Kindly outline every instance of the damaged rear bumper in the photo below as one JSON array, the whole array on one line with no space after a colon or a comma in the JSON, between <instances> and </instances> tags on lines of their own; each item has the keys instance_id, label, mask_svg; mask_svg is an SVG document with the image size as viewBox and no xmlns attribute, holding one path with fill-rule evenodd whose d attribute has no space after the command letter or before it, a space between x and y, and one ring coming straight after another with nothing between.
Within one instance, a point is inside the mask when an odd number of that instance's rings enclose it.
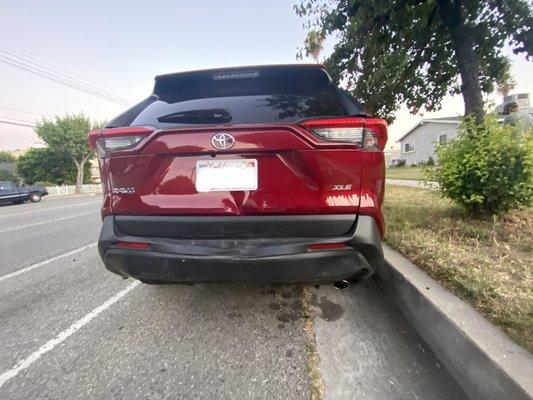
<instances>
[{"instance_id":1,"label":"damaged rear bumper","mask_svg":"<svg viewBox=\"0 0 533 400\"><path fill-rule=\"evenodd\" d=\"M287 237L283 232L276 237L259 237L252 233L248 239L245 234L233 235L239 237L209 238L210 232L224 224L224 220L212 216L213 226L205 223L205 217L197 217L205 233L196 231L194 235L199 238L185 238L186 234L165 237L169 232L157 236L157 222L151 217L127 217L138 228L144 221L152 227L146 230L151 236L127 235L120 231L120 224L113 215L104 219L98 247L105 266L110 271L125 277L131 277L147 282L174 283L191 283L232 281L269 283L274 282L329 282L371 275L383 259L380 235L375 221L370 216L358 216L346 234L338 236L302 237ZM310 250L309 245L319 244L343 243L347 245L338 249ZM120 243L144 243L145 249L122 248ZM188 224L196 217L187 217ZM127 227L121 226L129 232L136 232ZM304 221L311 216L299 216ZM246 217L259 220L266 217ZM339 225L338 217L332 223ZM167 217L178 223L174 217ZM327 215L323 223L327 224Z\"/></svg>"}]
</instances>

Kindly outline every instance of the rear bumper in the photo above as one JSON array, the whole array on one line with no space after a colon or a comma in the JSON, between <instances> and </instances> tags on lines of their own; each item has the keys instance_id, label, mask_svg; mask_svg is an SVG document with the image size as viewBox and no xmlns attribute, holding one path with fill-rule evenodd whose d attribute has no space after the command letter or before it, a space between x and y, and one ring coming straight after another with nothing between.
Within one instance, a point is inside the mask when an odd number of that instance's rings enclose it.
<instances>
[{"instance_id":1,"label":"rear bumper","mask_svg":"<svg viewBox=\"0 0 533 400\"><path fill-rule=\"evenodd\" d=\"M333 237L308 237L232 238L202 239L135 236L123 235L114 216L107 216L104 221L99 241L99 251L105 266L110 271L125 277L133 277L142 281L199 283L206 282L240 281L247 282L329 282L363 276L370 275L383 259L381 240L377 226L372 217L360 216L346 235ZM350 247L339 250L309 251L309 245L317 243L346 243ZM148 243L151 247L147 250L126 249L116 246L119 241Z\"/></svg>"}]
</instances>

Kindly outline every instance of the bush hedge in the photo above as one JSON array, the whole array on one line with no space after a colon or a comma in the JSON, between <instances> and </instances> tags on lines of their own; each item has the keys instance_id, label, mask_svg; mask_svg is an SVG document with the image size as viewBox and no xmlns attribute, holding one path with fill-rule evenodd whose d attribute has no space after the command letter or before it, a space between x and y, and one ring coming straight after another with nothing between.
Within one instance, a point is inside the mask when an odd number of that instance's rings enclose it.
<instances>
[{"instance_id":1,"label":"bush hedge","mask_svg":"<svg viewBox=\"0 0 533 400\"><path fill-rule=\"evenodd\" d=\"M425 178L438 182L442 194L463 206L473 214L498 214L514 208L530 206L533 195L533 149L532 132L519 132L515 127L499 124L494 117L488 116L479 125L471 118L466 118L460 125L457 138L445 144L437 146L436 153L439 159L437 166L425 168Z\"/></svg>"}]
</instances>

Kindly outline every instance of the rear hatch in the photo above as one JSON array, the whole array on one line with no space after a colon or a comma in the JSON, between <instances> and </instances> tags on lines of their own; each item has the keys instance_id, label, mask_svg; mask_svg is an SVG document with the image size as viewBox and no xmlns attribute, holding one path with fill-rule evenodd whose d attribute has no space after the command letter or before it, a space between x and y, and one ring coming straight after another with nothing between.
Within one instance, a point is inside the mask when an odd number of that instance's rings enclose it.
<instances>
[{"instance_id":1,"label":"rear hatch","mask_svg":"<svg viewBox=\"0 0 533 400\"><path fill-rule=\"evenodd\" d=\"M335 87L324 70L316 66L286 66L204 71L161 76L156 79L154 95L111 122L105 130L92 133L92 142L98 144L103 179L106 187L110 211L115 215L215 216L317 215L345 214L356 215L359 207L362 171L362 153L365 142L365 126L374 121L361 117L362 110L354 101ZM338 135L337 128L345 129Z\"/></svg>"}]
</instances>

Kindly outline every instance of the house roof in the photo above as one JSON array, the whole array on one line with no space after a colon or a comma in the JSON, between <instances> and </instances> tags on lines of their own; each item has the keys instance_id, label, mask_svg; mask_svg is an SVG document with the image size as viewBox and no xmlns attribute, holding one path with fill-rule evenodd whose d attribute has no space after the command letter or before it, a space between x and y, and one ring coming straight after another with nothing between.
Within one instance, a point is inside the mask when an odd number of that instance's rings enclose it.
<instances>
[{"instance_id":1,"label":"house roof","mask_svg":"<svg viewBox=\"0 0 533 400\"><path fill-rule=\"evenodd\" d=\"M450 116L448 117L432 118L426 119L422 119L414 126L398 139L397 142L400 142L408 136L419 127L423 125L428 123L447 124L451 124L458 125L462 118L462 116Z\"/></svg>"}]
</instances>

